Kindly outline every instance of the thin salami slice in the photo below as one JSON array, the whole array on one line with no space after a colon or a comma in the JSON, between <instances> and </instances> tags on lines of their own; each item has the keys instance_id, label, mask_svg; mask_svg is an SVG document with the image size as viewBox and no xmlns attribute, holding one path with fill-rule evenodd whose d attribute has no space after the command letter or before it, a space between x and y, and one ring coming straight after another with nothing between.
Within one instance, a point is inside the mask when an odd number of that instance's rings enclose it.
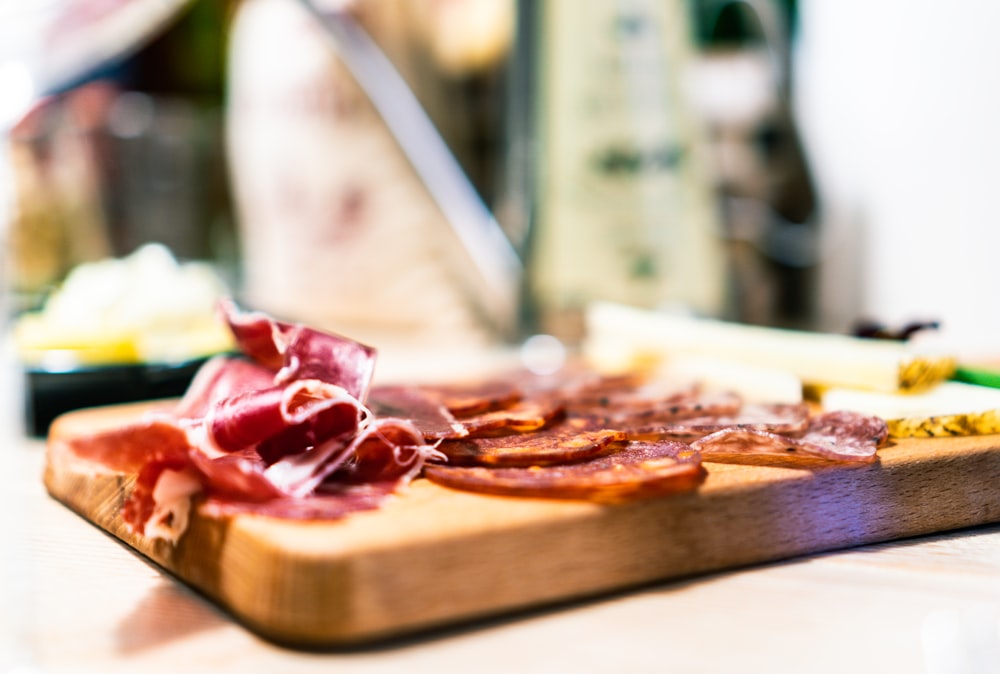
<instances>
[{"instance_id":1,"label":"thin salami slice","mask_svg":"<svg viewBox=\"0 0 1000 674\"><path fill-rule=\"evenodd\" d=\"M477 383L465 383L423 386L423 390L438 400L456 417L463 418L491 412L507 408L519 402L523 396L521 389L512 381L495 379Z\"/></svg>"},{"instance_id":2,"label":"thin salami slice","mask_svg":"<svg viewBox=\"0 0 1000 674\"><path fill-rule=\"evenodd\" d=\"M743 403L741 398L733 393L696 394L689 393L662 398L626 397L611 400L606 406L581 408L572 406L568 409L570 416L588 420L595 425L603 427L630 430L666 425L693 418L731 416L739 413Z\"/></svg>"},{"instance_id":3,"label":"thin salami slice","mask_svg":"<svg viewBox=\"0 0 1000 674\"><path fill-rule=\"evenodd\" d=\"M537 466L579 461L592 458L621 447L628 440L625 432L610 430L588 430L583 423L577 420L567 420L561 424L536 432L484 438L469 438L443 441L438 448L451 465L466 465L517 467Z\"/></svg>"},{"instance_id":4,"label":"thin salami slice","mask_svg":"<svg viewBox=\"0 0 1000 674\"><path fill-rule=\"evenodd\" d=\"M625 448L608 455L582 462L543 467L509 468L468 467L444 465L427 465L424 474L432 481L447 487L493 495L566 499L584 499L604 503L615 503L693 490L703 481L706 473L700 462L700 456L686 444L674 441L630 442Z\"/></svg>"},{"instance_id":5,"label":"thin salami slice","mask_svg":"<svg viewBox=\"0 0 1000 674\"><path fill-rule=\"evenodd\" d=\"M504 435L527 433L540 430L562 419L565 414L564 408L555 401L537 400L524 400L510 407L462 419L460 423L469 437L488 437Z\"/></svg>"},{"instance_id":6,"label":"thin salami slice","mask_svg":"<svg viewBox=\"0 0 1000 674\"><path fill-rule=\"evenodd\" d=\"M800 435L807 430L809 423L809 410L805 404L755 404L745 404L735 415L711 416L701 416L665 424L655 424L626 428L631 439L664 439L693 440L730 427L771 432L788 435Z\"/></svg>"},{"instance_id":7,"label":"thin salami slice","mask_svg":"<svg viewBox=\"0 0 1000 674\"><path fill-rule=\"evenodd\" d=\"M749 455L800 456L839 461L869 462L876 459L876 451L886 440L888 436L886 423L880 418L844 411L837 411L817 415L811 420L805 433L797 437L751 428L730 427L708 435L691 443L691 447L699 451L707 458L714 456L736 457Z\"/></svg>"}]
</instances>

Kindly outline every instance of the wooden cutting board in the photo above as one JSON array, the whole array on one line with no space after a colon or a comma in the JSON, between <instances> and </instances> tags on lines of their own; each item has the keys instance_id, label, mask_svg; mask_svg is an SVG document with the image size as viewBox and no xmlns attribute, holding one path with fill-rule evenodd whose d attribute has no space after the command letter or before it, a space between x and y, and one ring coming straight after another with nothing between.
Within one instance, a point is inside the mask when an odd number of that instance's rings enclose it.
<instances>
[{"instance_id":1,"label":"wooden cutting board","mask_svg":"<svg viewBox=\"0 0 1000 674\"><path fill-rule=\"evenodd\" d=\"M868 465L706 463L710 475L697 492L616 506L485 496L448 490L420 479L378 511L355 514L340 522L289 522L257 516L240 516L223 521L194 514L189 530L176 546L133 536L125 530L118 511L134 480L130 475L89 475L59 450L59 440L128 421L145 409L134 405L73 412L59 419L51 430L44 481L51 495L214 601L255 632L276 642L305 647L356 645L484 617L619 591L643 584L819 552L1000 521L1000 436L906 440L879 451L880 461Z\"/></svg>"}]
</instances>

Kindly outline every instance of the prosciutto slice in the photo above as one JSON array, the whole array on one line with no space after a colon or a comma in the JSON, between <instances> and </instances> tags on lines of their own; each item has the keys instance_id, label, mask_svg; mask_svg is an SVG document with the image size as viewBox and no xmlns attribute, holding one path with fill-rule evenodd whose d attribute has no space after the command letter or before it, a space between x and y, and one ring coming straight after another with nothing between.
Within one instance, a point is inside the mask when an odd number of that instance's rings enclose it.
<instances>
[{"instance_id":1,"label":"prosciutto slice","mask_svg":"<svg viewBox=\"0 0 1000 674\"><path fill-rule=\"evenodd\" d=\"M421 388L404 386L380 386L373 389L370 396L369 407L375 415L406 418L416 425L428 440L463 437L469 433L438 396Z\"/></svg>"},{"instance_id":2,"label":"prosciutto slice","mask_svg":"<svg viewBox=\"0 0 1000 674\"><path fill-rule=\"evenodd\" d=\"M137 475L134 487L121 512L125 522L135 533L176 541L186 528L193 501L215 516L243 512L288 517L334 518L373 507L420 472L427 458L440 457L416 425L406 420L374 416L362 402L368 396L376 351L349 339L296 324L276 321L261 313L242 312L229 300L220 307L243 354L213 358L203 366L178 404L131 425L67 441L67 449L77 457L109 470Z\"/></svg>"},{"instance_id":3,"label":"prosciutto slice","mask_svg":"<svg viewBox=\"0 0 1000 674\"><path fill-rule=\"evenodd\" d=\"M341 387L316 380L293 381L285 386L273 386L260 390L242 393L219 401L205 417L206 432L213 445L226 453L253 448L270 464L285 455L303 451L330 437L356 432L364 414L358 401Z\"/></svg>"},{"instance_id":4,"label":"prosciutto slice","mask_svg":"<svg viewBox=\"0 0 1000 674\"><path fill-rule=\"evenodd\" d=\"M205 416L215 403L238 394L267 388L273 385L274 375L273 371L257 363L244 359L225 356L216 356L204 364L196 374L174 412L177 417L197 419Z\"/></svg>"},{"instance_id":5,"label":"prosciutto slice","mask_svg":"<svg viewBox=\"0 0 1000 674\"><path fill-rule=\"evenodd\" d=\"M258 364L275 372L275 383L286 383L301 379L315 379L338 384L362 403L366 400L374 370L376 353L374 349L342 336L320 331L301 324L293 324L275 320L261 312L241 312L233 302L226 300L219 305L241 352Z\"/></svg>"}]
</instances>

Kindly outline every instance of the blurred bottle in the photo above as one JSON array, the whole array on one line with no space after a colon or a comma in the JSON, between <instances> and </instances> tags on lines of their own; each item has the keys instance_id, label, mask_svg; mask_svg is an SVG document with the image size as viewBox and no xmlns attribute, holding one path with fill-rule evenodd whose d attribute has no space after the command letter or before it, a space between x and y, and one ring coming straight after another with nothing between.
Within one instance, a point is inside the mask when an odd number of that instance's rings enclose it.
<instances>
[{"instance_id":1,"label":"blurred bottle","mask_svg":"<svg viewBox=\"0 0 1000 674\"><path fill-rule=\"evenodd\" d=\"M512 70L511 103L513 107L509 180L510 199L530 215L521 225L529 273L527 292L528 324L574 343L582 334L582 313L589 301L609 300L647 308L670 309L717 316L725 312L726 292L723 250L708 172L704 131L689 109L682 82L694 55L692 24L683 0L603 0L581 3L568 0L524 1L519 5L518 62Z\"/></svg>"},{"instance_id":2,"label":"blurred bottle","mask_svg":"<svg viewBox=\"0 0 1000 674\"><path fill-rule=\"evenodd\" d=\"M379 345L403 342L428 344L483 343L493 339L452 272L443 239L449 226L394 138L313 17L290 0L246 0L240 5L231 29L228 81L227 132L230 170L242 244L244 297L250 304L291 319L302 320ZM509 0L422 3L411 0L361 0L351 3L319 2L325 9L347 8L399 70L488 202L496 184L493 159L502 139L496 134L501 65L508 52L514 12Z\"/></svg>"},{"instance_id":3,"label":"blurred bottle","mask_svg":"<svg viewBox=\"0 0 1000 674\"><path fill-rule=\"evenodd\" d=\"M798 124L790 104L792 77L790 50L795 0L698 0L696 19L699 46L689 80L691 98L698 115L709 129L710 171L720 208L726 243L732 317L742 322L803 328L814 327L816 301L815 278L818 261L817 199L809 165L799 137Z\"/></svg>"}]
</instances>

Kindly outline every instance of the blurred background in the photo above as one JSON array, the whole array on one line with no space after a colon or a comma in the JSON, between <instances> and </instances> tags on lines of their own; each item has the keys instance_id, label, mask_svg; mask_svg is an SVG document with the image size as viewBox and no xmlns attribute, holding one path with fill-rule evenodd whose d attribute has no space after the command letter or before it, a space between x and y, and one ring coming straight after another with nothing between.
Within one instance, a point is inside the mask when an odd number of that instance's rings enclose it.
<instances>
[{"instance_id":1,"label":"blurred background","mask_svg":"<svg viewBox=\"0 0 1000 674\"><path fill-rule=\"evenodd\" d=\"M574 341L587 302L606 300L759 324L848 333L865 320L894 325L933 320L972 349L993 350L1000 318L993 308L993 253L1000 244L991 195L1000 172L1000 96L997 91L1000 49L989 33L1000 8L984 0L948 3L844 0L359 0L318 4L347 12L402 76L525 265L518 282L517 336L545 331ZM180 260L207 260L234 294L249 305L374 342L491 343L499 334L489 315L490 298L465 281L482 266L456 238L454 224L369 95L386 80L358 81L349 44L331 38L297 0L194 0L139 48L34 108L10 134L14 203L7 254L14 313L38 309L71 269L87 261L126 256L148 241L163 243Z\"/></svg>"}]
</instances>

